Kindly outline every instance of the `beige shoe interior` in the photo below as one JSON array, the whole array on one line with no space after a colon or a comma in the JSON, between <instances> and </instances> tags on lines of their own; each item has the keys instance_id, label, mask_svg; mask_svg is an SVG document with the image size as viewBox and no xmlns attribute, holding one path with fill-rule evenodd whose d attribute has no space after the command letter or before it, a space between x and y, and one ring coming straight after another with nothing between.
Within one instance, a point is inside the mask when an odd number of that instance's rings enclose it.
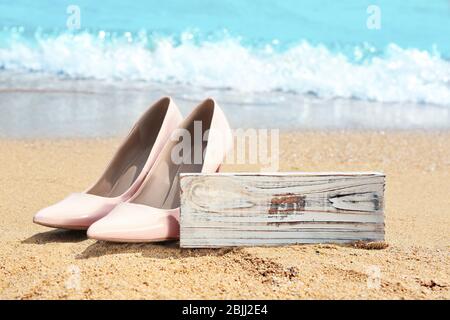
<instances>
[{"instance_id":1,"label":"beige shoe interior","mask_svg":"<svg viewBox=\"0 0 450 320\"><path fill-rule=\"evenodd\" d=\"M150 174L145 184L144 188L140 193L133 201L134 203L143 204L157 208L168 209L176 208L180 206L179 188L179 173L200 173L202 169L207 142L202 139L202 143L196 145L194 137L194 121L201 121L202 125L202 130L201 135L204 136L205 131L209 131L214 112L214 100L206 100L192 112L188 118L183 121L179 128L183 128L188 130L190 134L190 146L189 150L181 149L178 155L184 159L189 159L189 161L184 161L180 164L174 163L171 158L172 150L183 138L172 140L166 145ZM202 156L201 163L194 163L195 148L201 148Z\"/></svg>"},{"instance_id":2,"label":"beige shoe interior","mask_svg":"<svg viewBox=\"0 0 450 320\"><path fill-rule=\"evenodd\" d=\"M105 197L116 197L121 195L130 188L144 168L157 137L163 122L170 103L170 98L164 98L159 101L146 112L139 120L126 139L125 143L121 146L114 156L110 164L102 176L98 181L88 192L88 193Z\"/></svg>"}]
</instances>

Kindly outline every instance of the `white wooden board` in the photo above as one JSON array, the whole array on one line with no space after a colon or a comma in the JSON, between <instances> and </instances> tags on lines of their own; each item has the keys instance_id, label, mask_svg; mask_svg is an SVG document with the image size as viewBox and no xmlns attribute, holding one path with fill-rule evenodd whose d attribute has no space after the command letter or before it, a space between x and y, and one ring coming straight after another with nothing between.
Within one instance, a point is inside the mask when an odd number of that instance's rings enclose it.
<instances>
[{"instance_id":1,"label":"white wooden board","mask_svg":"<svg viewBox=\"0 0 450 320\"><path fill-rule=\"evenodd\" d=\"M384 194L385 176L381 173L372 172L326 173L302 173L296 172L270 174L256 173L180 174L181 198L180 246L186 248L201 248L239 246L265 246L304 243L345 243L359 241L384 241Z\"/></svg>"}]
</instances>

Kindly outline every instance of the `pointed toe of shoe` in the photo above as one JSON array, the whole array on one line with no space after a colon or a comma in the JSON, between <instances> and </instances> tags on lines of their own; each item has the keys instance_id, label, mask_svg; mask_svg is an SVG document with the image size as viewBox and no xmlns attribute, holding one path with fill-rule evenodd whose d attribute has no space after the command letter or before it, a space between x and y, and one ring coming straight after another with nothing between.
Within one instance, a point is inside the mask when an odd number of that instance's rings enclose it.
<instances>
[{"instance_id":1,"label":"pointed toe of shoe","mask_svg":"<svg viewBox=\"0 0 450 320\"><path fill-rule=\"evenodd\" d=\"M88 228L92 223L106 215L115 205L110 199L99 197L92 195L79 193L81 194L73 194L53 205L39 211L34 215L33 220L34 223L49 227L68 229L75 229L84 230Z\"/></svg>"},{"instance_id":2,"label":"pointed toe of shoe","mask_svg":"<svg viewBox=\"0 0 450 320\"><path fill-rule=\"evenodd\" d=\"M89 226L87 217L80 215L70 211L64 210L60 210L58 204L45 208L37 212L33 218L33 222L37 224L49 227L57 228L70 229L78 229L80 230L87 229Z\"/></svg>"},{"instance_id":3,"label":"pointed toe of shoe","mask_svg":"<svg viewBox=\"0 0 450 320\"><path fill-rule=\"evenodd\" d=\"M179 238L178 210L165 210L154 208L148 206L130 203L123 203L118 206L105 217L91 225L87 233L89 238L100 240L116 242L154 242L170 240Z\"/></svg>"}]
</instances>

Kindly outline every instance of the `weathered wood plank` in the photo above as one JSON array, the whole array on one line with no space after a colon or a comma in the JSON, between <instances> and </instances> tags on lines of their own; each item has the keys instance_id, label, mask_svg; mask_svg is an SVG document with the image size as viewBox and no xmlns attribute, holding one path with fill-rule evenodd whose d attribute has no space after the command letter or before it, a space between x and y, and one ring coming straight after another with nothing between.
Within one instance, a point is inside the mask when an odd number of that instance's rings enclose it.
<instances>
[{"instance_id":1,"label":"weathered wood plank","mask_svg":"<svg viewBox=\"0 0 450 320\"><path fill-rule=\"evenodd\" d=\"M181 200L180 245L185 248L291 244L298 243L341 243L359 241L384 241L384 193L385 177L382 173L370 172L338 173L324 172L322 173L278 173L274 174L254 173L180 174Z\"/></svg>"}]
</instances>

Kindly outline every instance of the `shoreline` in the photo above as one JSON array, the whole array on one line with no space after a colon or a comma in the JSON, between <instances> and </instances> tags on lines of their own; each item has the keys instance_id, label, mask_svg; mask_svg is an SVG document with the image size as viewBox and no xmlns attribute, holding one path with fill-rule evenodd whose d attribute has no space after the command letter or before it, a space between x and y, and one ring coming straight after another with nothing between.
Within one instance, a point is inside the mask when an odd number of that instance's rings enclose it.
<instances>
[{"instance_id":1,"label":"shoreline","mask_svg":"<svg viewBox=\"0 0 450 320\"><path fill-rule=\"evenodd\" d=\"M303 134L307 135L314 134L325 135L323 134L336 135L367 134L384 135L415 135L419 136L430 135L450 135L450 129L414 128L416 129L396 128L381 129L365 128L333 129L333 128L299 129L286 129L280 128L279 131L280 136L294 134ZM0 141L30 142L73 141L85 141L118 140L122 139L126 136L127 132L126 130L125 132L103 136L78 136L74 135L60 136L57 135L53 136L14 136L0 135ZM237 128L244 130L253 129L258 130L263 129L271 130L277 128Z\"/></svg>"},{"instance_id":2,"label":"shoreline","mask_svg":"<svg viewBox=\"0 0 450 320\"><path fill-rule=\"evenodd\" d=\"M255 128L280 129L284 131L300 130L353 130L404 131L417 130L446 131L450 130L450 106L426 104L403 103L386 103L334 98L324 99L311 95L302 95L286 92L271 92L251 93L222 89L204 88L185 85L138 82L125 83L108 81L63 79L37 74L9 74L9 72L0 72L0 109L3 115L0 119L0 138L10 137L14 138L93 137L112 137L126 134L133 124L149 106L163 96L172 96L179 107L183 115L187 115L199 102L208 97L214 97L226 114L232 128Z\"/></svg>"}]
</instances>

